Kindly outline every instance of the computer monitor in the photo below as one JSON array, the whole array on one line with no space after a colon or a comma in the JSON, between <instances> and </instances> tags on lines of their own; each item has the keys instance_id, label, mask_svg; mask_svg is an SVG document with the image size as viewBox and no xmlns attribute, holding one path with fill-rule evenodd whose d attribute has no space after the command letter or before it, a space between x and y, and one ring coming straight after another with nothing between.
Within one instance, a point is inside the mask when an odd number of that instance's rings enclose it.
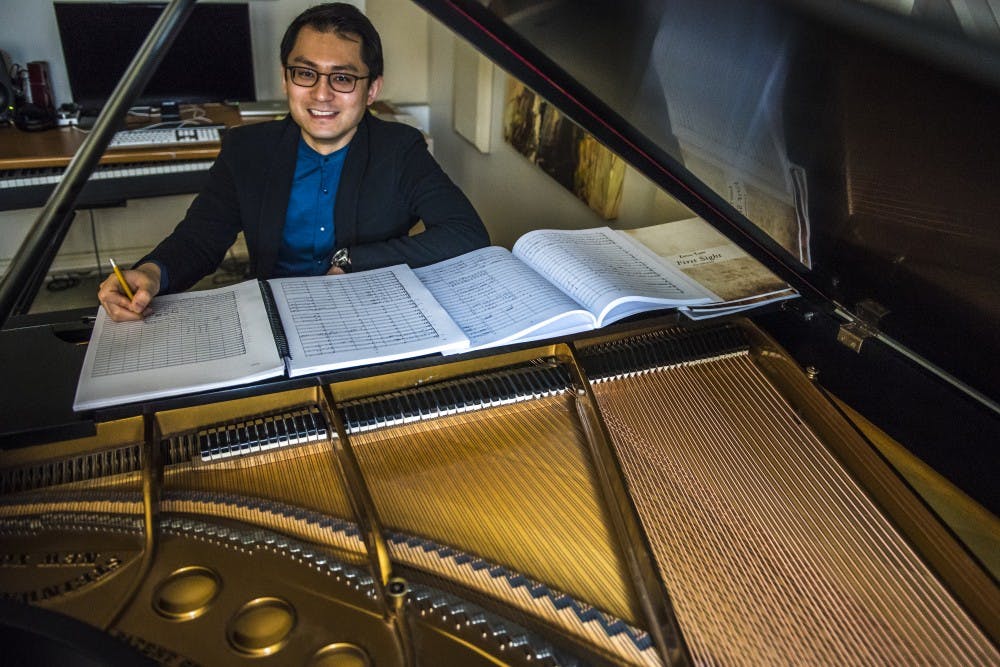
<instances>
[{"instance_id":1,"label":"computer monitor","mask_svg":"<svg viewBox=\"0 0 1000 667\"><path fill-rule=\"evenodd\" d=\"M221 102L227 100L255 100L254 74L248 4L242 3L198 3L141 95L132 104L157 106L164 101L183 103ZM55 2L54 6L72 95L75 102L85 111L96 112L104 105L164 8L166 3Z\"/></svg>"}]
</instances>

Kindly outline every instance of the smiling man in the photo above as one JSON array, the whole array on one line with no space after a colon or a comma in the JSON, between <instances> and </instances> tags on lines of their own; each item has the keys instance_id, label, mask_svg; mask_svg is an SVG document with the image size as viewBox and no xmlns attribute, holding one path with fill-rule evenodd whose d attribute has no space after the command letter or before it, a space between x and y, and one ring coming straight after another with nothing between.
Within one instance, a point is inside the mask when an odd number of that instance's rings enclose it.
<instances>
[{"instance_id":1,"label":"smiling man","mask_svg":"<svg viewBox=\"0 0 1000 667\"><path fill-rule=\"evenodd\" d=\"M135 296L129 300L113 276L101 284L98 297L112 319L119 321L141 319L157 294L183 291L216 269L241 230L245 234L252 275L259 278L343 273L403 263L419 267L487 245L489 236L471 204L430 155L422 135L412 127L375 118L367 111L382 89L383 63L380 37L370 21L351 4L333 3L310 7L292 22L281 41L280 54L290 115L283 120L234 128L228 132L208 181L172 234L124 275ZM425 229L417 235L409 232L421 220Z\"/></svg>"}]
</instances>

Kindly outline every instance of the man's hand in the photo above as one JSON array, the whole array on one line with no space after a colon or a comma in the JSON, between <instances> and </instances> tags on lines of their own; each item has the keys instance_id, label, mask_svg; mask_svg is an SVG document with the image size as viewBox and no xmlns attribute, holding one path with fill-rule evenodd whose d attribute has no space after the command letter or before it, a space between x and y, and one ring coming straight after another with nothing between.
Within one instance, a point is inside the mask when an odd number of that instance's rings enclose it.
<instances>
[{"instance_id":1,"label":"man's hand","mask_svg":"<svg viewBox=\"0 0 1000 667\"><path fill-rule=\"evenodd\" d=\"M160 281L160 269L155 263L145 263L133 269L123 271L124 276L134 295L130 301L113 273L100 284L98 298L112 320L117 322L142 320L150 311L149 304L159 291Z\"/></svg>"}]
</instances>

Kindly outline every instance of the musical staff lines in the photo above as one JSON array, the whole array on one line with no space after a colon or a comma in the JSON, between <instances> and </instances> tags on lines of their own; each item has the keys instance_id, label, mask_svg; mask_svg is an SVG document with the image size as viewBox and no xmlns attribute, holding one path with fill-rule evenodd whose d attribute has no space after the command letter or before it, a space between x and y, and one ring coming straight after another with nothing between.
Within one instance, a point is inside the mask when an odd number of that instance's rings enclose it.
<instances>
[{"instance_id":1,"label":"musical staff lines","mask_svg":"<svg viewBox=\"0 0 1000 667\"><path fill-rule=\"evenodd\" d=\"M240 357L246 354L246 344L243 336L236 296L230 293L191 297L183 301L158 300L153 313L141 322L121 323L106 330L97 343L98 347L91 376L95 378L142 371L162 369L215 360Z\"/></svg>"},{"instance_id":2,"label":"musical staff lines","mask_svg":"<svg viewBox=\"0 0 1000 667\"><path fill-rule=\"evenodd\" d=\"M418 276L475 345L514 334L537 323L542 315L551 316L570 310L579 309L578 305L540 275L530 270L503 248L490 247L471 255L454 258L446 263L447 271L436 270L432 267L415 270Z\"/></svg>"},{"instance_id":3,"label":"musical staff lines","mask_svg":"<svg viewBox=\"0 0 1000 667\"><path fill-rule=\"evenodd\" d=\"M282 282L281 287L294 323L294 331L307 358L312 357L361 352L376 353L406 343L437 338L438 332L414 301L410 294L394 273L384 272L370 275L356 274L335 280Z\"/></svg>"},{"instance_id":4,"label":"musical staff lines","mask_svg":"<svg viewBox=\"0 0 1000 667\"><path fill-rule=\"evenodd\" d=\"M588 233L573 233L571 245L564 240L567 235L556 232L537 234L528 242L521 244L520 251L543 275L558 279L567 291L578 301L591 307L609 296L625 290L633 294L654 295L660 298L680 298L686 296L685 290L664 273L648 255L624 243L622 239L611 235L610 230L598 229Z\"/></svg>"}]
</instances>

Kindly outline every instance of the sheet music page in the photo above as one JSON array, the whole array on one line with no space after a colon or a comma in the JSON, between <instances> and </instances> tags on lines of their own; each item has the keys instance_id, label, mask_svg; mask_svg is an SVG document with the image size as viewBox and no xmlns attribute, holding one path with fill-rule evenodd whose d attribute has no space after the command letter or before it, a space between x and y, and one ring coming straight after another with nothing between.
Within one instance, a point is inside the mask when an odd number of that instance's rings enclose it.
<instances>
[{"instance_id":1,"label":"sheet music page","mask_svg":"<svg viewBox=\"0 0 1000 667\"><path fill-rule=\"evenodd\" d=\"M776 294L789 290L789 285L775 275L763 265L729 240L708 223L699 217L623 231L660 257L667 263L673 265L717 295L726 303Z\"/></svg>"},{"instance_id":2,"label":"sheet music page","mask_svg":"<svg viewBox=\"0 0 1000 667\"><path fill-rule=\"evenodd\" d=\"M74 403L74 410L93 409L253 382L284 374L284 364L277 351L258 282L254 280L221 288L156 297L152 304L153 313L141 322L113 322L101 307L87 350Z\"/></svg>"},{"instance_id":3,"label":"sheet music page","mask_svg":"<svg viewBox=\"0 0 1000 667\"><path fill-rule=\"evenodd\" d=\"M290 377L437 353L449 354L467 349L468 339L406 264L337 276L273 279L269 281L288 341L291 358L287 364Z\"/></svg>"},{"instance_id":4,"label":"sheet music page","mask_svg":"<svg viewBox=\"0 0 1000 667\"><path fill-rule=\"evenodd\" d=\"M470 350L567 334L594 328L595 318L539 274L502 247L490 246L413 271L470 339Z\"/></svg>"},{"instance_id":5,"label":"sheet music page","mask_svg":"<svg viewBox=\"0 0 1000 667\"><path fill-rule=\"evenodd\" d=\"M597 316L598 327L636 313L665 307L708 303L716 298L710 292L680 272L668 266L650 251L621 233L604 227L586 230L535 230L524 235L514 245L513 253Z\"/></svg>"},{"instance_id":6,"label":"sheet music page","mask_svg":"<svg viewBox=\"0 0 1000 667\"><path fill-rule=\"evenodd\" d=\"M720 297L719 301L699 306L685 307L684 312L693 319L702 319L730 314L797 297L798 293L759 262L730 241L702 218L693 218L624 231L655 253L668 264L674 266Z\"/></svg>"}]
</instances>

